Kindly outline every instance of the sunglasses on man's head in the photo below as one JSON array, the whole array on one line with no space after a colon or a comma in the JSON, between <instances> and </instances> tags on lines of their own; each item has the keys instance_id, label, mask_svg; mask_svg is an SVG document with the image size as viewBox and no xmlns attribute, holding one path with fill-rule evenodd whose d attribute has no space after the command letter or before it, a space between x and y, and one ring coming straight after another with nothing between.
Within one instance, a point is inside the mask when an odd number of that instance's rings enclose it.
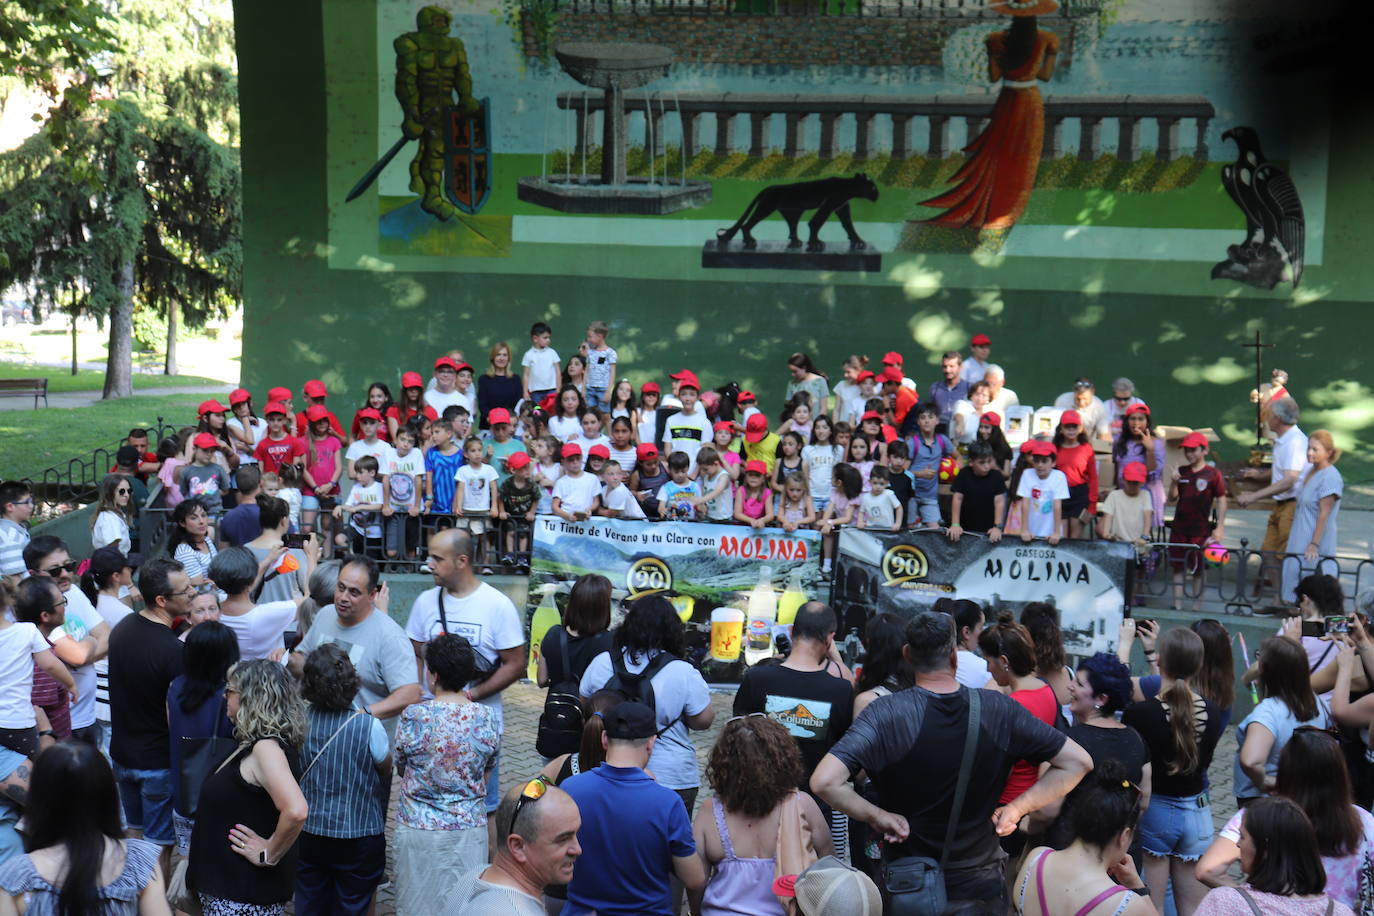
<instances>
[{"instance_id":1,"label":"sunglasses on man's head","mask_svg":"<svg viewBox=\"0 0 1374 916\"><path fill-rule=\"evenodd\" d=\"M541 775L526 783L517 802L511 817L508 833L514 833L515 825L522 810L527 801L537 801L545 795L549 786L547 778Z\"/></svg>"}]
</instances>

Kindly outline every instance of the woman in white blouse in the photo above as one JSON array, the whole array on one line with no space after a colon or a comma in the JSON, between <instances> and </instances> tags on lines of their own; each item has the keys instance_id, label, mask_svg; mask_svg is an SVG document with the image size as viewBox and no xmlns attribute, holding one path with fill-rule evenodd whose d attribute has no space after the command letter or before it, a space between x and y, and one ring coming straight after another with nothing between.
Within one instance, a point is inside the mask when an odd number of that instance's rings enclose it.
<instances>
[{"instance_id":1,"label":"woman in white blouse","mask_svg":"<svg viewBox=\"0 0 1374 916\"><path fill-rule=\"evenodd\" d=\"M130 527L132 519L131 506L132 490L129 478L123 475L113 474L106 477L101 485L98 503L92 519L91 541L93 550L109 545L114 545L127 556L131 548Z\"/></svg>"}]
</instances>

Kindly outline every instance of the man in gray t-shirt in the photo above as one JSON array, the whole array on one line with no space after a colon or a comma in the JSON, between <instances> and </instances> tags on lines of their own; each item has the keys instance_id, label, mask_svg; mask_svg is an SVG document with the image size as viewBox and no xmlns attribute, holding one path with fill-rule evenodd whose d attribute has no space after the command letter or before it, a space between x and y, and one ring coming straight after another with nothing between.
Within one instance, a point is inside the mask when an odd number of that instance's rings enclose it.
<instances>
[{"instance_id":1,"label":"man in gray t-shirt","mask_svg":"<svg viewBox=\"0 0 1374 916\"><path fill-rule=\"evenodd\" d=\"M289 668L297 677L302 672L307 655L321 644L331 642L345 648L362 681L355 704L383 722L389 737L393 739L398 716L405 707L420 700L421 694L411 645L402 628L386 614L388 595L386 587L378 587L379 572L376 562L366 557L354 555L343 558L333 603L318 612L308 633L289 659Z\"/></svg>"}]
</instances>

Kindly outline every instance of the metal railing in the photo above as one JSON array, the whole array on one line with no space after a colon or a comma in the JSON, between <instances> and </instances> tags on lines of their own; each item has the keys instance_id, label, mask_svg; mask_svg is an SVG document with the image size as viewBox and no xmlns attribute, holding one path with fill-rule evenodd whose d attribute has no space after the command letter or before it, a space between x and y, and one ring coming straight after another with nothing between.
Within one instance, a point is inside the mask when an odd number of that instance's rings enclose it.
<instances>
[{"instance_id":1,"label":"metal railing","mask_svg":"<svg viewBox=\"0 0 1374 916\"><path fill-rule=\"evenodd\" d=\"M125 440L121 439L113 443L95 448L90 454L73 458L64 463L48 467L37 474L19 478L32 488L35 503L35 521L46 520L94 501L97 497L100 484L115 465L115 455ZM167 435L175 433L176 427L168 426L160 415L154 424L148 427L150 443L158 442Z\"/></svg>"}]
</instances>

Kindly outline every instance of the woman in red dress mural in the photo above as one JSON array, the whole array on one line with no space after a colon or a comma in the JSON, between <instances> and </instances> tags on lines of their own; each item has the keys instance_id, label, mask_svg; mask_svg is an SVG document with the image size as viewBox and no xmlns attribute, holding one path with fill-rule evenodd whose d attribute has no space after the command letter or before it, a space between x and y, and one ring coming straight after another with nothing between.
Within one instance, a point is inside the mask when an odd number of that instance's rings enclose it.
<instances>
[{"instance_id":1,"label":"woman in red dress mural","mask_svg":"<svg viewBox=\"0 0 1374 916\"><path fill-rule=\"evenodd\" d=\"M943 194L922 202L923 206L945 208L944 212L925 221L947 227L1007 230L1018 220L1027 206L1040 161L1044 130L1044 105L1036 81L1051 79L1058 54L1058 35L1038 28L1036 17L1058 10L1057 0L993 0L988 8L1013 18L1010 28L992 33L986 39L989 81L1003 83L986 128L964 148L968 158L951 179L956 186Z\"/></svg>"}]
</instances>

